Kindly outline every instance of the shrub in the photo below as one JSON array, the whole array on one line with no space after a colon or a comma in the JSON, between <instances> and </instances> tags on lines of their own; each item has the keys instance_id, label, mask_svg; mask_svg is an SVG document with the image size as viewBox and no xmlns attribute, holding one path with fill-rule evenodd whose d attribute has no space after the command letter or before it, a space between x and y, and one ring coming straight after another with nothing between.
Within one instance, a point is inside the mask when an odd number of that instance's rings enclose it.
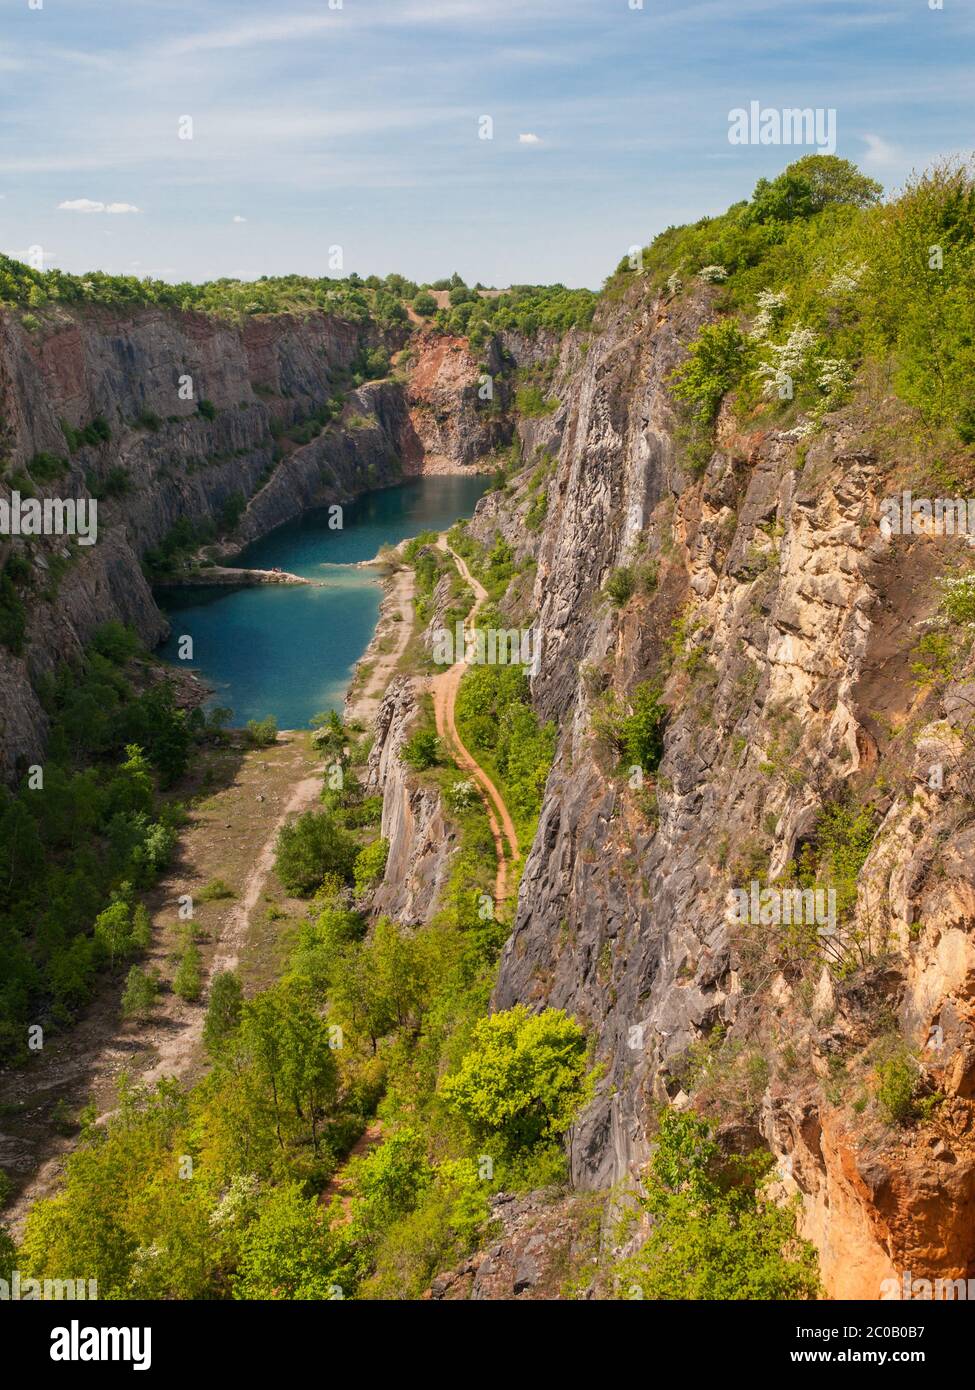
<instances>
[{"instance_id":1,"label":"shrub","mask_svg":"<svg viewBox=\"0 0 975 1390\"><path fill-rule=\"evenodd\" d=\"M198 403L197 409L200 416L211 422L215 419L217 412L216 408L213 402L207 398L203 398Z\"/></svg>"},{"instance_id":2,"label":"shrub","mask_svg":"<svg viewBox=\"0 0 975 1390\"><path fill-rule=\"evenodd\" d=\"M328 812L306 812L290 825L283 826L279 834L276 849L276 870L282 883L288 891L299 896L308 896L319 886L328 874L336 874L345 881L351 878L358 848L354 839L336 824Z\"/></svg>"},{"instance_id":3,"label":"shrub","mask_svg":"<svg viewBox=\"0 0 975 1390\"><path fill-rule=\"evenodd\" d=\"M668 1109L662 1111L656 1149L645 1178L641 1204L654 1223L649 1238L637 1254L616 1266L621 1296L660 1300L804 1300L816 1298L819 1290L814 1246L796 1236L796 1205L781 1207L763 1197L763 1190L772 1161L770 1153L724 1157L707 1121L689 1113Z\"/></svg>"},{"instance_id":4,"label":"shrub","mask_svg":"<svg viewBox=\"0 0 975 1390\"><path fill-rule=\"evenodd\" d=\"M228 1041L237 1031L240 1025L243 1000L241 984L237 975L231 971L218 971L213 977L210 987L208 1005L203 1031L203 1041L211 1057L220 1052Z\"/></svg>"},{"instance_id":5,"label":"shrub","mask_svg":"<svg viewBox=\"0 0 975 1390\"><path fill-rule=\"evenodd\" d=\"M319 1302L334 1297L336 1291L351 1286L352 1276L345 1263L347 1257L340 1239L329 1230L327 1210L320 1207L317 1197L304 1197L300 1183L289 1182L270 1190L262 1199L257 1219L246 1226L241 1243L241 1253L233 1285L233 1298L244 1300L286 1300Z\"/></svg>"},{"instance_id":6,"label":"shrub","mask_svg":"<svg viewBox=\"0 0 975 1390\"><path fill-rule=\"evenodd\" d=\"M183 952L173 982L174 992L187 1002L193 1002L199 999L202 989L201 960L199 949L193 942L189 942Z\"/></svg>"},{"instance_id":7,"label":"shrub","mask_svg":"<svg viewBox=\"0 0 975 1390\"><path fill-rule=\"evenodd\" d=\"M199 897L202 902L214 901L232 898L237 896L232 888L224 879L218 877L211 880L200 890Z\"/></svg>"},{"instance_id":8,"label":"shrub","mask_svg":"<svg viewBox=\"0 0 975 1390\"><path fill-rule=\"evenodd\" d=\"M689 405L693 419L702 426L708 426L713 422L723 397L742 377L747 367L746 341L734 318L725 318L703 327L696 340L690 345L688 359L671 373L669 380L674 396Z\"/></svg>"},{"instance_id":9,"label":"shrub","mask_svg":"<svg viewBox=\"0 0 975 1390\"><path fill-rule=\"evenodd\" d=\"M877 1066L877 1099L890 1122L899 1125L908 1123L915 1116L915 1096L919 1079L918 1068L905 1048L898 1051Z\"/></svg>"},{"instance_id":10,"label":"shrub","mask_svg":"<svg viewBox=\"0 0 975 1390\"><path fill-rule=\"evenodd\" d=\"M149 1014L155 1005L159 991L159 983L157 971L146 972L133 964L127 977L121 1001L122 1017L143 1019Z\"/></svg>"},{"instance_id":11,"label":"shrub","mask_svg":"<svg viewBox=\"0 0 975 1390\"><path fill-rule=\"evenodd\" d=\"M538 386L534 385L527 385L517 391L515 399L515 406L518 413L526 418L538 417L553 413L558 407L558 402L554 400L547 400Z\"/></svg>"},{"instance_id":12,"label":"shrub","mask_svg":"<svg viewBox=\"0 0 975 1390\"><path fill-rule=\"evenodd\" d=\"M441 754L440 741L434 730L427 729L419 729L403 745L400 751L400 759L415 771L423 771L439 763Z\"/></svg>"},{"instance_id":13,"label":"shrub","mask_svg":"<svg viewBox=\"0 0 975 1390\"><path fill-rule=\"evenodd\" d=\"M528 531L535 533L541 529L547 514L548 506L548 494L543 488L533 498L525 517L525 526Z\"/></svg>"},{"instance_id":14,"label":"shrub","mask_svg":"<svg viewBox=\"0 0 975 1390\"><path fill-rule=\"evenodd\" d=\"M632 567L624 566L613 570L603 586L604 593L616 607L621 608L625 606L636 590L636 580Z\"/></svg>"},{"instance_id":15,"label":"shrub","mask_svg":"<svg viewBox=\"0 0 975 1390\"><path fill-rule=\"evenodd\" d=\"M389 848L388 839L378 838L360 851L355 860L353 874L356 891L362 893L382 876L385 869Z\"/></svg>"},{"instance_id":16,"label":"shrub","mask_svg":"<svg viewBox=\"0 0 975 1390\"><path fill-rule=\"evenodd\" d=\"M390 371L390 359L388 354L384 349L376 347L365 354L363 365L364 374L370 379L384 378Z\"/></svg>"},{"instance_id":17,"label":"shrub","mask_svg":"<svg viewBox=\"0 0 975 1390\"><path fill-rule=\"evenodd\" d=\"M629 697L629 709L625 709L614 692L608 692L594 714L593 727L597 737L615 751L627 766L639 766L647 773L656 771L663 753L667 708L660 703L660 686L651 682L643 682L635 686Z\"/></svg>"},{"instance_id":18,"label":"shrub","mask_svg":"<svg viewBox=\"0 0 975 1390\"><path fill-rule=\"evenodd\" d=\"M426 291L421 291L413 300L412 307L415 313L421 317L430 317L437 312L437 305L436 301L430 293Z\"/></svg>"},{"instance_id":19,"label":"shrub","mask_svg":"<svg viewBox=\"0 0 975 1390\"><path fill-rule=\"evenodd\" d=\"M22 653L27 625L26 607L6 569L0 576L0 643L16 655Z\"/></svg>"},{"instance_id":20,"label":"shrub","mask_svg":"<svg viewBox=\"0 0 975 1390\"><path fill-rule=\"evenodd\" d=\"M117 665L122 666L130 659L138 655L143 649L142 643L134 630L117 621L113 620L101 625L92 636L91 646L93 650Z\"/></svg>"},{"instance_id":21,"label":"shrub","mask_svg":"<svg viewBox=\"0 0 975 1390\"><path fill-rule=\"evenodd\" d=\"M39 452L32 457L28 465L29 472L35 481L42 483L50 482L60 477L68 468L68 462L65 458L47 453Z\"/></svg>"},{"instance_id":22,"label":"shrub","mask_svg":"<svg viewBox=\"0 0 975 1390\"><path fill-rule=\"evenodd\" d=\"M253 747L270 747L277 741L278 731L277 722L273 715L268 715L262 721L249 720L246 726L246 733L248 741Z\"/></svg>"},{"instance_id":23,"label":"shrub","mask_svg":"<svg viewBox=\"0 0 975 1390\"><path fill-rule=\"evenodd\" d=\"M941 610L953 622L967 626L975 624L975 572L956 578L942 581L942 595L940 603Z\"/></svg>"}]
</instances>

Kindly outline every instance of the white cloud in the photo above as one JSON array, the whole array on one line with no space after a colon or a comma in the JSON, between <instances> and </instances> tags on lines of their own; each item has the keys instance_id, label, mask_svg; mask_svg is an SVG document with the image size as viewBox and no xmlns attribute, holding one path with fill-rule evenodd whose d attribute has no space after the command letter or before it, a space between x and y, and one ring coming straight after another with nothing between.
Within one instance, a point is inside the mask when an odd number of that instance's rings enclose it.
<instances>
[{"instance_id":1,"label":"white cloud","mask_svg":"<svg viewBox=\"0 0 975 1390\"><path fill-rule=\"evenodd\" d=\"M138 213L140 209L132 204L121 202L105 203L101 201L84 198L83 199L67 200L58 204L58 209L87 214L98 214L103 213L116 215Z\"/></svg>"},{"instance_id":2,"label":"white cloud","mask_svg":"<svg viewBox=\"0 0 975 1390\"><path fill-rule=\"evenodd\" d=\"M877 135L868 133L863 136L867 149L861 161L865 166L877 171L882 171L900 167L903 162L903 156L899 148Z\"/></svg>"},{"instance_id":3,"label":"white cloud","mask_svg":"<svg viewBox=\"0 0 975 1390\"><path fill-rule=\"evenodd\" d=\"M239 215L235 215L232 219L233 223L239 224L248 221L245 217Z\"/></svg>"},{"instance_id":4,"label":"white cloud","mask_svg":"<svg viewBox=\"0 0 975 1390\"><path fill-rule=\"evenodd\" d=\"M540 137L533 133L521 133L518 137L519 143L527 145L536 145L541 143Z\"/></svg>"}]
</instances>

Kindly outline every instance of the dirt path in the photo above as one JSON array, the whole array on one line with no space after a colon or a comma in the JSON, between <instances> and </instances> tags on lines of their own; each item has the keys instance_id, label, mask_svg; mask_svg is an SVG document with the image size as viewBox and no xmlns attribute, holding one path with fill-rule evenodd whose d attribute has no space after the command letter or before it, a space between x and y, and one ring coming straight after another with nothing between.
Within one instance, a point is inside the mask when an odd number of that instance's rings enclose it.
<instances>
[{"instance_id":1,"label":"dirt path","mask_svg":"<svg viewBox=\"0 0 975 1390\"><path fill-rule=\"evenodd\" d=\"M353 690L345 708L346 722L360 721L367 729L371 728L387 687L409 642L412 631L414 610L415 578L412 568L403 567L392 576L381 610L376 630L370 643L359 664L371 664L370 673L361 690ZM378 647L390 636L394 637L393 645L387 651L380 651Z\"/></svg>"},{"instance_id":2,"label":"dirt path","mask_svg":"<svg viewBox=\"0 0 975 1390\"><path fill-rule=\"evenodd\" d=\"M275 952L281 928L259 912L263 897L277 897L281 908L289 903L273 879L274 845L282 823L314 804L322 787L307 736L290 734L266 750L211 752L208 769L198 772L203 790L216 778L218 789L197 804L181 837L179 859L147 899L153 926L153 944L141 966L157 968L164 980L172 979L179 939L178 898L188 892L194 899L194 920L207 980L218 970L241 968L247 986L257 989L277 974ZM104 981L93 1003L74 1026L49 1040L30 1064L0 1076L0 1165L23 1186L3 1216L18 1234L30 1204L54 1191L77 1135L58 1123L57 1106L74 1115L90 1099L102 1119L114 1111L120 1074L127 1071L133 1083L152 1085L165 1075L193 1079L206 1066L201 1041L206 999L191 1004L165 989L148 1020L121 1022L118 1005L124 974L116 978ZM207 901L201 889L219 877L234 890L234 897Z\"/></svg>"},{"instance_id":3,"label":"dirt path","mask_svg":"<svg viewBox=\"0 0 975 1390\"><path fill-rule=\"evenodd\" d=\"M240 899L231 912L229 925L222 934L210 965L209 978L221 971L236 971L240 963L240 953L246 940L253 914L274 865L276 840L280 830L287 821L313 806L319 798L323 786L320 772L314 776L301 780L274 825L248 875ZM163 1039L157 1049L158 1061L141 1078L144 1084L153 1086L165 1076L179 1076L187 1069L195 1050L201 1043L205 1012L197 1008L186 1026Z\"/></svg>"},{"instance_id":4,"label":"dirt path","mask_svg":"<svg viewBox=\"0 0 975 1390\"><path fill-rule=\"evenodd\" d=\"M520 857L517 833L508 809L495 784L465 746L456 727L455 714L457 692L467 668L466 656L462 655L445 673L432 679L431 686L438 734L450 749L458 766L472 776L481 788L498 861L494 898L499 903L508 897L511 889L508 855L512 864ZM465 628L474 622L479 611L488 598L486 590L472 574L464 561L449 545L445 533L438 536L438 546L452 556L462 576L475 594L475 601L465 620Z\"/></svg>"},{"instance_id":5,"label":"dirt path","mask_svg":"<svg viewBox=\"0 0 975 1390\"><path fill-rule=\"evenodd\" d=\"M351 1161L369 1153L382 1142L383 1130L381 1121L373 1119L343 1159L340 1167L326 1185L319 1198L320 1205L327 1206L337 1197L341 1200L344 1221L350 1219L353 1198L348 1186L348 1166Z\"/></svg>"}]
</instances>

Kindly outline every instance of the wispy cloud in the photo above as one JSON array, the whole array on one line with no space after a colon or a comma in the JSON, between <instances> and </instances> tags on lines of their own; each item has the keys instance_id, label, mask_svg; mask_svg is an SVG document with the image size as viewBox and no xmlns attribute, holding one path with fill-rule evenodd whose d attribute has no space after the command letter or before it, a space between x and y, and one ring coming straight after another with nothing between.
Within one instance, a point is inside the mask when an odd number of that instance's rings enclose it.
<instances>
[{"instance_id":1,"label":"wispy cloud","mask_svg":"<svg viewBox=\"0 0 975 1390\"><path fill-rule=\"evenodd\" d=\"M862 137L867 148L861 159L863 166L874 172L890 172L903 169L906 157L899 148L879 135L868 133Z\"/></svg>"},{"instance_id":2,"label":"wispy cloud","mask_svg":"<svg viewBox=\"0 0 975 1390\"><path fill-rule=\"evenodd\" d=\"M102 201L85 198L63 201L58 204L58 210L87 214L98 214L121 215L138 213L140 209L135 205L125 202L114 202L106 203Z\"/></svg>"}]
</instances>

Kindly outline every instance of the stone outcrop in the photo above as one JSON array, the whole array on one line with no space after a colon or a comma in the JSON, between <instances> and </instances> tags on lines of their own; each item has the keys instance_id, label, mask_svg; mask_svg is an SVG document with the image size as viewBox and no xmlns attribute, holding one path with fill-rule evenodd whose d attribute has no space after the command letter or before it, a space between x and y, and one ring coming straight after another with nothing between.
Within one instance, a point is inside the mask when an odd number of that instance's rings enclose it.
<instances>
[{"instance_id":1,"label":"stone outcrop","mask_svg":"<svg viewBox=\"0 0 975 1390\"><path fill-rule=\"evenodd\" d=\"M481 399L482 382L491 381L484 389L494 391L495 376L502 366L494 351L488 351L486 363L478 364L465 339L440 334L420 333L411 340L407 371L407 397L411 425L417 446L406 454L407 471L454 472L465 466L483 465L488 455L511 439L511 420L501 408L508 398L499 379L497 399Z\"/></svg>"},{"instance_id":2,"label":"stone outcrop","mask_svg":"<svg viewBox=\"0 0 975 1390\"><path fill-rule=\"evenodd\" d=\"M413 775L398 755L418 715L418 694L413 677L397 677L392 681L381 704L374 726L375 736L365 780L368 793L384 795L380 835L388 841L389 850L384 878L372 898L373 911L387 914L408 925L417 925L429 919L437 909L449 872L457 835L445 817L439 791Z\"/></svg>"},{"instance_id":3,"label":"stone outcrop","mask_svg":"<svg viewBox=\"0 0 975 1390\"><path fill-rule=\"evenodd\" d=\"M555 1189L538 1191L524 1198L502 1193L491 1199L491 1219L496 1239L456 1268L438 1276L425 1296L434 1301L491 1300L542 1301L571 1296L585 1298L594 1296L598 1222L594 1228L591 1202Z\"/></svg>"}]
</instances>

